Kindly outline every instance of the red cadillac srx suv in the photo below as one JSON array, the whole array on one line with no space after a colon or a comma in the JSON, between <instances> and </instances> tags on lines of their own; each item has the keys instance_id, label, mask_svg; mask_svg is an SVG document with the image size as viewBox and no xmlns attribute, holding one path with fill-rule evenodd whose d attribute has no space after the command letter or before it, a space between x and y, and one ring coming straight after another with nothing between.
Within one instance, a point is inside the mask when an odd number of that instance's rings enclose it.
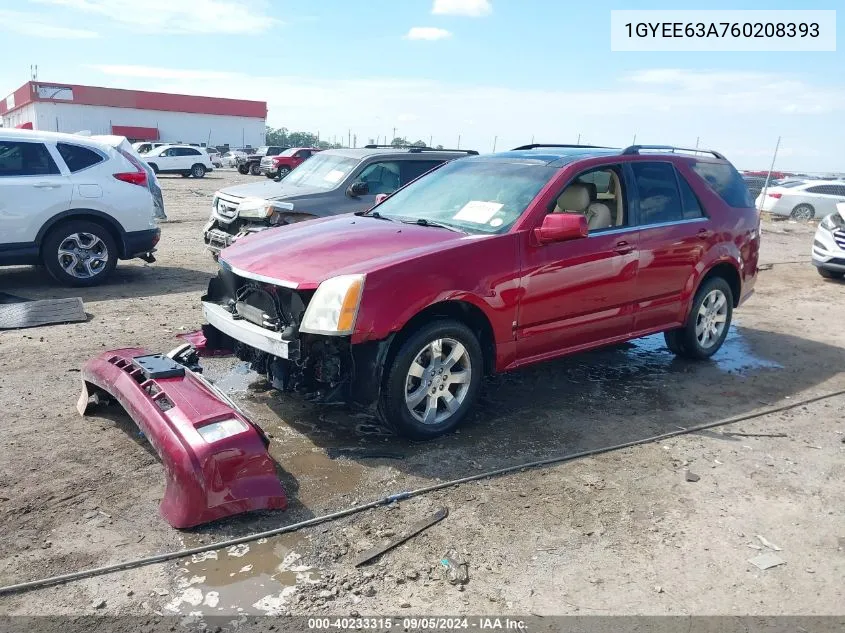
<instances>
[{"instance_id":1,"label":"red cadillac srx suv","mask_svg":"<svg viewBox=\"0 0 845 633\"><path fill-rule=\"evenodd\" d=\"M751 295L756 277L760 236L759 218L743 179L719 152L641 145L619 149L585 146L529 144L503 153L462 158L443 164L381 200L369 211L306 221L254 234L221 251L219 271L202 300L209 343L232 348L280 389L303 392L316 400L375 405L383 421L415 440L435 437L457 426L477 399L483 376L661 331L674 354L704 360L719 350L727 334L733 310Z\"/></svg>"}]
</instances>

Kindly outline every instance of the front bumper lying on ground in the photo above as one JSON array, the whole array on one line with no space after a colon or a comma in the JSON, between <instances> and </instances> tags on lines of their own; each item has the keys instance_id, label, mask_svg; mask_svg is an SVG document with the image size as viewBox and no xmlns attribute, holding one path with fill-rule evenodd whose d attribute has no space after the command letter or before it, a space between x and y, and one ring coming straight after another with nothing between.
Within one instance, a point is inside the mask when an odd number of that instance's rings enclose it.
<instances>
[{"instance_id":1,"label":"front bumper lying on ground","mask_svg":"<svg viewBox=\"0 0 845 633\"><path fill-rule=\"evenodd\" d=\"M174 528L188 528L228 516L254 510L287 508L287 500L275 470L275 465L267 450L269 441L261 429L250 421L232 402L195 372L165 356L154 355L144 349L129 348L104 352L86 363L82 369L83 387L77 407L82 415L105 394L117 400L144 433L162 460L166 474L165 493L160 505L160 513ZM215 434L208 432L216 424L215 429L229 429Z\"/></svg>"}]
</instances>

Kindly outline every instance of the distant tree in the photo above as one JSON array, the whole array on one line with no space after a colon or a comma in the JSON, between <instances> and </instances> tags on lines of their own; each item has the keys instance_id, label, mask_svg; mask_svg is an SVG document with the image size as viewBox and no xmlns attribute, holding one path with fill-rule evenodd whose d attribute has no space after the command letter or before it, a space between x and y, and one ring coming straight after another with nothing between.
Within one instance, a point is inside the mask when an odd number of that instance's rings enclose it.
<instances>
[{"instance_id":1,"label":"distant tree","mask_svg":"<svg viewBox=\"0 0 845 633\"><path fill-rule=\"evenodd\" d=\"M422 140L418 140L410 144L414 147L427 147L426 143Z\"/></svg>"},{"instance_id":2,"label":"distant tree","mask_svg":"<svg viewBox=\"0 0 845 633\"><path fill-rule=\"evenodd\" d=\"M438 144L436 147L436 149L440 150L444 149L444 146L442 144Z\"/></svg>"},{"instance_id":3,"label":"distant tree","mask_svg":"<svg viewBox=\"0 0 845 633\"><path fill-rule=\"evenodd\" d=\"M391 141L390 145L391 145L395 147L399 147L406 146L407 144L407 140L400 137L396 137Z\"/></svg>"},{"instance_id":4,"label":"distant tree","mask_svg":"<svg viewBox=\"0 0 845 633\"><path fill-rule=\"evenodd\" d=\"M265 143L269 145L275 145L286 146L289 144L288 139L288 129L283 127L279 128L273 128L267 125L265 136Z\"/></svg>"}]
</instances>

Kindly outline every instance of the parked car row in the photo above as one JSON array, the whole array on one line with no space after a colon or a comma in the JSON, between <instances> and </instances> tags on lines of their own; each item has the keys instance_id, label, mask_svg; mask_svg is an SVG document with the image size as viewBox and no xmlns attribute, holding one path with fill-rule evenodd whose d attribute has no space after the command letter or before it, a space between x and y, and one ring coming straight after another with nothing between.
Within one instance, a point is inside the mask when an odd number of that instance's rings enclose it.
<instances>
[{"instance_id":1,"label":"parked car row","mask_svg":"<svg viewBox=\"0 0 845 633\"><path fill-rule=\"evenodd\" d=\"M769 186L765 192L760 192L756 200L757 208L775 215L788 217L795 220L809 220L823 217L836 211L836 205L845 201L845 181L795 180L787 180L773 186Z\"/></svg>"}]
</instances>

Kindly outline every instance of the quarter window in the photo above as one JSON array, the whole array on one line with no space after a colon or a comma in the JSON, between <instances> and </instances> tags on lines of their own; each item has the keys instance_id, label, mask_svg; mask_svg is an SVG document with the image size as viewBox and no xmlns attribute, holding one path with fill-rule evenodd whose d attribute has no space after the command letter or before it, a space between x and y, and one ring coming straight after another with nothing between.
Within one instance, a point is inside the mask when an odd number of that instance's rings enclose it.
<instances>
[{"instance_id":1,"label":"quarter window","mask_svg":"<svg viewBox=\"0 0 845 633\"><path fill-rule=\"evenodd\" d=\"M683 215L683 219L693 219L705 217L699 201L685 177L677 172L682 201Z\"/></svg>"},{"instance_id":2,"label":"quarter window","mask_svg":"<svg viewBox=\"0 0 845 633\"><path fill-rule=\"evenodd\" d=\"M706 162L698 161L693 164L692 168L698 176L702 178L729 206L736 208L750 208L755 206L746 184L733 166L725 162Z\"/></svg>"},{"instance_id":3,"label":"quarter window","mask_svg":"<svg viewBox=\"0 0 845 633\"><path fill-rule=\"evenodd\" d=\"M0 141L0 177L50 175L60 174L59 169L46 148L42 143Z\"/></svg>"},{"instance_id":4,"label":"quarter window","mask_svg":"<svg viewBox=\"0 0 845 633\"><path fill-rule=\"evenodd\" d=\"M57 148L59 153L71 172L78 172L105 160L99 153L87 148L75 145L63 143L58 143Z\"/></svg>"},{"instance_id":5,"label":"quarter window","mask_svg":"<svg viewBox=\"0 0 845 633\"><path fill-rule=\"evenodd\" d=\"M638 162L631 163L632 169L639 196L639 224L646 225L680 221L684 216L683 209L674 168L670 163L644 162Z\"/></svg>"}]
</instances>

